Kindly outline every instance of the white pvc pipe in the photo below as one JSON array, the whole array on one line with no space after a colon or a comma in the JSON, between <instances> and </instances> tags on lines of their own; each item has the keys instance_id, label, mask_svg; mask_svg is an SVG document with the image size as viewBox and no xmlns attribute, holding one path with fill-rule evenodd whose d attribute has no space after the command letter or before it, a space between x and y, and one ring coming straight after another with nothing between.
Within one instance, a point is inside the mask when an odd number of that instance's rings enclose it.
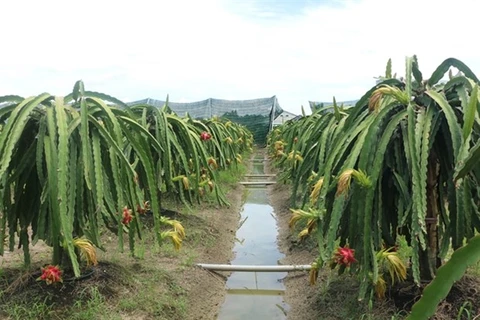
<instances>
[{"instance_id":1,"label":"white pvc pipe","mask_svg":"<svg viewBox=\"0 0 480 320\"><path fill-rule=\"evenodd\" d=\"M221 271L229 271L252 272L280 272L303 271L308 271L311 269L311 265L237 265L215 264L197 264L197 266L201 267L208 270Z\"/></svg>"}]
</instances>

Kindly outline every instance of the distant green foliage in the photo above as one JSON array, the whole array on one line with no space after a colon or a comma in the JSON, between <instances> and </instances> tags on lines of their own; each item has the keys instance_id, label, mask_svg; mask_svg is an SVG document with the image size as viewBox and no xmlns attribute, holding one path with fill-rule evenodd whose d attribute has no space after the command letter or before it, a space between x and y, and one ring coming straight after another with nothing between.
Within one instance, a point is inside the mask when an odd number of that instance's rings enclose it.
<instances>
[{"instance_id":1,"label":"distant green foliage","mask_svg":"<svg viewBox=\"0 0 480 320\"><path fill-rule=\"evenodd\" d=\"M258 115L253 114L251 115L239 116L237 111L235 110L230 112L225 113L222 117L230 120L233 122L240 124L244 126L253 134L254 142L261 145L265 144L267 135L270 129L270 116Z\"/></svg>"}]
</instances>

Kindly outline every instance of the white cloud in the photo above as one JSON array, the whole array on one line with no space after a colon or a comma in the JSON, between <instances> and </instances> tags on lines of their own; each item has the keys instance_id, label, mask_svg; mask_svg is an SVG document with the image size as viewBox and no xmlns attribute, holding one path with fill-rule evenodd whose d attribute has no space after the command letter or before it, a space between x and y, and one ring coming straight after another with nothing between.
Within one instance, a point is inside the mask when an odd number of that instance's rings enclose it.
<instances>
[{"instance_id":1,"label":"white cloud","mask_svg":"<svg viewBox=\"0 0 480 320\"><path fill-rule=\"evenodd\" d=\"M309 100L331 100L334 95L340 100L357 99L375 83L373 77L383 73L387 59L393 58L394 72L403 73L405 56L417 54L421 69L427 78L441 61L452 56L464 61L475 72L480 73L480 60L475 51L476 12L479 6L475 1L457 0L454 5L448 2L407 0L399 2L375 0L337 1L335 5L307 6L288 15L271 7L273 2L243 1L241 9L234 0L174 1L136 1L86 0L79 2L55 0L16 0L0 4L3 47L0 52L0 94L32 95L47 91L56 94L67 94L77 79L83 79L88 89L135 100L147 97L162 99L169 93L172 101L194 101L208 98L249 99L277 95L282 108L298 113L302 104L306 107Z\"/></svg>"}]
</instances>

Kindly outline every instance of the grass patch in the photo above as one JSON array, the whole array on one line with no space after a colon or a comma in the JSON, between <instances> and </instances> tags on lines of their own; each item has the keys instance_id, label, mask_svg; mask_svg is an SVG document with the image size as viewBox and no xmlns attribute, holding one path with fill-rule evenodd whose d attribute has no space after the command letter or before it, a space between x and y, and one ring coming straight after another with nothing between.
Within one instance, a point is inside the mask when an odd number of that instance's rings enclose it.
<instances>
[{"instance_id":1,"label":"grass patch","mask_svg":"<svg viewBox=\"0 0 480 320\"><path fill-rule=\"evenodd\" d=\"M0 301L0 318L25 320L36 319L71 319L75 320L106 319L122 319L122 315L141 312L151 318L160 319L180 319L186 316L187 307L185 291L179 282L174 270L169 271L152 267L146 267L142 264L136 263L124 266L103 263L96 267L92 277L86 280L48 286L35 280L36 270L16 277L12 276L15 270L8 270L8 280L3 278L1 290L3 294Z\"/></svg>"},{"instance_id":2,"label":"grass patch","mask_svg":"<svg viewBox=\"0 0 480 320\"><path fill-rule=\"evenodd\" d=\"M137 284L136 288L129 294L122 296L119 300L117 305L119 310L129 313L140 312L154 317L160 319L184 318L187 310L186 307L185 290L176 281L168 271L151 268L145 268L139 264L135 266L136 274L133 279Z\"/></svg>"},{"instance_id":3,"label":"grass patch","mask_svg":"<svg viewBox=\"0 0 480 320\"><path fill-rule=\"evenodd\" d=\"M97 287L93 287L89 288L86 288L80 295L78 299L71 308L69 314L70 312L69 318L75 320L107 319L121 319L121 317L117 315L113 315L107 306L105 297L100 293Z\"/></svg>"},{"instance_id":4,"label":"grass patch","mask_svg":"<svg viewBox=\"0 0 480 320\"><path fill-rule=\"evenodd\" d=\"M247 168L244 163L239 163L231 166L229 170L225 170L219 171L217 176L219 185L226 185L235 186L240 180L247 172Z\"/></svg>"},{"instance_id":5,"label":"grass patch","mask_svg":"<svg viewBox=\"0 0 480 320\"><path fill-rule=\"evenodd\" d=\"M49 306L46 302L39 299L35 299L32 301L26 302L12 303L5 305L0 308L0 316L4 316L10 319L16 320L27 319L25 320L34 319L49 319L54 312L52 306Z\"/></svg>"}]
</instances>

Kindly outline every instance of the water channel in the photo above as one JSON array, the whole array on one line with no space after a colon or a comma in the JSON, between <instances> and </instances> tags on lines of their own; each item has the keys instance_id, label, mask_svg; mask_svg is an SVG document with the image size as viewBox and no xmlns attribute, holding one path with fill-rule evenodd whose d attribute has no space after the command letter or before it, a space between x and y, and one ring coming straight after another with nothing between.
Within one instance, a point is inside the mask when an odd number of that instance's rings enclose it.
<instances>
[{"instance_id":1,"label":"water channel","mask_svg":"<svg viewBox=\"0 0 480 320\"><path fill-rule=\"evenodd\" d=\"M218 316L218 320L235 320L246 319L250 320L285 319L288 306L283 299L284 286L282 280L286 276L286 272L233 272L226 282L227 294ZM241 211L241 221L240 226L236 233L236 243L234 247L235 257L231 262L232 265L277 265L284 256L279 250L277 243L277 236L278 230L274 211L268 200L267 188L263 186L250 186L245 188L247 193L245 203ZM252 166L252 174L264 174L264 167L263 156L256 156ZM267 180L265 178L248 178L249 181Z\"/></svg>"}]
</instances>

